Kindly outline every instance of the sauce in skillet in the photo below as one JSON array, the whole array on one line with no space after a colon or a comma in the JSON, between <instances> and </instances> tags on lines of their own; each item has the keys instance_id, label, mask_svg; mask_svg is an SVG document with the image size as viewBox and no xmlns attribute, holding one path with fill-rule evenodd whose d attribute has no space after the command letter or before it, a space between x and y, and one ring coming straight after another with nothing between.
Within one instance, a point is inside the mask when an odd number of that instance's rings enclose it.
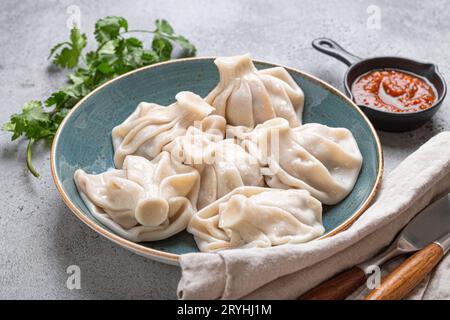
<instances>
[{"instance_id":1,"label":"sauce in skillet","mask_svg":"<svg viewBox=\"0 0 450 320\"><path fill-rule=\"evenodd\" d=\"M412 74L396 70L384 69L386 70L374 70L360 76L352 85L352 93L357 104L392 112L416 112L430 108L436 100L436 94L434 88L427 81L420 77Z\"/></svg>"}]
</instances>

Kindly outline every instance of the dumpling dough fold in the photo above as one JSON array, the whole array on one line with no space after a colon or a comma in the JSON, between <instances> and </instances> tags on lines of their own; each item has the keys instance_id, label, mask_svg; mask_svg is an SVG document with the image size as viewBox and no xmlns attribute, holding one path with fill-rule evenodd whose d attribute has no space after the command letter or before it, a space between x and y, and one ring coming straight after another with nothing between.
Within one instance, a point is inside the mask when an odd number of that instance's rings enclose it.
<instances>
[{"instance_id":1,"label":"dumpling dough fold","mask_svg":"<svg viewBox=\"0 0 450 320\"><path fill-rule=\"evenodd\" d=\"M81 196L95 218L124 238L134 242L159 240L167 238L185 229L188 223L196 209L200 178L199 173L195 169L172 160L168 152L163 152L151 161L139 156L126 156L122 169L115 169L99 174L88 174L81 169L75 170L74 179Z\"/></svg>"},{"instance_id":2,"label":"dumpling dough fold","mask_svg":"<svg viewBox=\"0 0 450 320\"><path fill-rule=\"evenodd\" d=\"M354 187L362 165L362 157L357 144L351 132L344 128L334 128L314 123L306 124L296 128L290 128L286 119L276 118L267 121L250 130L244 127L228 127L227 133L236 137L244 148L259 159L267 185L273 188L290 189L288 188L305 189L321 202L329 205L336 204L347 196Z\"/></svg>"},{"instance_id":3,"label":"dumpling dough fold","mask_svg":"<svg viewBox=\"0 0 450 320\"><path fill-rule=\"evenodd\" d=\"M231 139L222 140L219 136L206 133L194 127L190 127L184 136L178 137L163 149L169 151L176 160L195 168L200 172L201 177L200 188L197 205L197 208L200 209L240 186L260 186L264 185L264 180L260 170L260 166L257 158L248 153Z\"/></svg>"},{"instance_id":4,"label":"dumpling dough fold","mask_svg":"<svg viewBox=\"0 0 450 320\"><path fill-rule=\"evenodd\" d=\"M238 56L218 58L214 61L219 71L220 79L218 84L204 99L216 109L216 113L226 118L228 125L253 127L267 120L277 117L282 117L286 119L292 128L300 125L304 101L304 95L302 90L284 68L276 67L258 71L254 65L249 54Z\"/></svg>"},{"instance_id":5,"label":"dumpling dough fold","mask_svg":"<svg viewBox=\"0 0 450 320\"><path fill-rule=\"evenodd\" d=\"M184 135L188 127L192 125L204 125L200 122L215 110L199 96L191 92L181 92L176 95L176 102L166 107L153 103L148 103L144 102L140 103L135 111L121 124L115 127L112 131L112 139L115 152L114 159L116 168L121 168L124 160L127 155L136 155L145 157L150 160L157 156L161 151L164 146L178 136Z\"/></svg>"},{"instance_id":6,"label":"dumpling dough fold","mask_svg":"<svg viewBox=\"0 0 450 320\"><path fill-rule=\"evenodd\" d=\"M195 240L200 250L205 252L233 248L260 248L280 245L289 243L294 244L306 242L323 235L324 229L322 222L322 210L321 203L304 190L284 190L254 187L242 187L235 190L196 213L190 222L187 230L194 235Z\"/></svg>"}]
</instances>

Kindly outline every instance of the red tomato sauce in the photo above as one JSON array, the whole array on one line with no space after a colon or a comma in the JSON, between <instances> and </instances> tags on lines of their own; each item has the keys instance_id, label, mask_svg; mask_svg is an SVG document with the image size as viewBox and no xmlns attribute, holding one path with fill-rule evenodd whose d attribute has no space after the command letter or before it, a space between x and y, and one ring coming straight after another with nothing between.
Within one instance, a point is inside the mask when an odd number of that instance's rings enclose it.
<instances>
[{"instance_id":1,"label":"red tomato sauce","mask_svg":"<svg viewBox=\"0 0 450 320\"><path fill-rule=\"evenodd\" d=\"M434 88L425 80L415 75L396 70L374 70L360 76L352 85L352 93L357 104L393 112L416 112L430 108L434 103L436 99L436 94Z\"/></svg>"}]
</instances>

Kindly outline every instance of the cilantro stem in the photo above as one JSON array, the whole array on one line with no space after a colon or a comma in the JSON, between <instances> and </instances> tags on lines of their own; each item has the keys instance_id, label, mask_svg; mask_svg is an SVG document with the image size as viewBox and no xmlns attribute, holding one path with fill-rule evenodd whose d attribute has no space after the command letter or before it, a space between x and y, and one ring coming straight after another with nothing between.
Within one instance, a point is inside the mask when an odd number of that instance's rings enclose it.
<instances>
[{"instance_id":1,"label":"cilantro stem","mask_svg":"<svg viewBox=\"0 0 450 320\"><path fill-rule=\"evenodd\" d=\"M146 30L138 29L134 29L136 30L131 30L125 31L120 33L120 35L130 33L148 33L152 34L156 32L154 31Z\"/></svg>"},{"instance_id":2,"label":"cilantro stem","mask_svg":"<svg viewBox=\"0 0 450 320\"><path fill-rule=\"evenodd\" d=\"M99 52L109 41L104 41L106 42L101 43L96 50L95 53L98 54Z\"/></svg>"},{"instance_id":3,"label":"cilantro stem","mask_svg":"<svg viewBox=\"0 0 450 320\"><path fill-rule=\"evenodd\" d=\"M26 161L28 170L36 177L39 177L40 175L36 170L34 167L32 163L32 147L35 141L34 139L30 139L28 143L27 150L27 157Z\"/></svg>"}]
</instances>

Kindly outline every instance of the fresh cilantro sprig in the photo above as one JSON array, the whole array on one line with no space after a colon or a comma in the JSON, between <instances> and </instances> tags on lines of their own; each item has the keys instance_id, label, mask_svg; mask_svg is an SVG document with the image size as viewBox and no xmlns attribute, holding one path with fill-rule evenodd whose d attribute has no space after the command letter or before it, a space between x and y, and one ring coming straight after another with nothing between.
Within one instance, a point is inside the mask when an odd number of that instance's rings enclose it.
<instances>
[{"instance_id":1,"label":"fresh cilantro sprig","mask_svg":"<svg viewBox=\"0 0 450 320\"><path fill-rule=\"evenodd\" d=\"M11 132L13 141L23 136L28 139L27 154L27 167L34 176L39 176L32 163L32 147L35 142L44 139L53 139L57 129L68 112L76 103L90 92L107 81L117 76L137 68L172 59L173 44L179 45L184 51L184 56L195 56L196 48L184 37L175 33L171 25L165 20L156 20L154 30L129 30L127 20L122 17L109 16L97 21L94 33L97 44L96 50L90 51L83 55L83 51L87 45L87 36L74 26L71 30L69 40L55 45L51 50L49 56L55 65L61 68L74 69L73 73L68 75L68 83L57 91L51 94L44 102L33 100L26 103L21 113L13 114L8 122L3 125L2 130ZM138 38L129 36L132 33L149 33L154 36L148 46Z\"/></svg>"}]
</instances>

